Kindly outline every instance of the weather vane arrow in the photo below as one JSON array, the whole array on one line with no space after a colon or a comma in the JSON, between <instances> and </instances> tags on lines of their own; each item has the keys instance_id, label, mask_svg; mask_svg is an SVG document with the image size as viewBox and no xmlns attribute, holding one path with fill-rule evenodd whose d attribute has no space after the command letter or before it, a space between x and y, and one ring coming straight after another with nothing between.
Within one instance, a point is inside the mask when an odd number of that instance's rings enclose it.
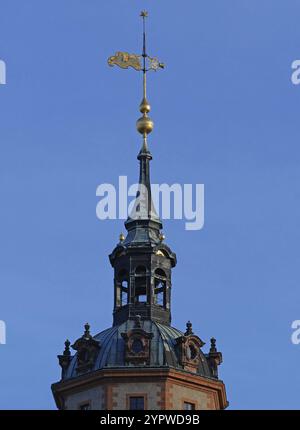
<instances>
[{"instance_id":1,"label":"weather vane arrow","mask_svg":"<svg viewBox=\"0 0 300 430\"><path fill-rule=\"evenodd\" d=\"M154 125L152 120L147 115L151 109L146 96L146 82L147 72L152 71L156 71L165 67L164 63L160 62L157 57L150 57L146 52L146 36L145 21L148 16L148 12L144 10L140 15L143 20L143 50L142 55L132 54L126 52L118 51L112 56L108 58L108 63L110 67L116 65L124 69L131 67L137 71L143 71L143 98L140 106L140 110L143 115L137 122L137 130L144 136L144 148L147 149L147 144L146 140L147 136L152 130Z\"/></svg>"}]
</instances>

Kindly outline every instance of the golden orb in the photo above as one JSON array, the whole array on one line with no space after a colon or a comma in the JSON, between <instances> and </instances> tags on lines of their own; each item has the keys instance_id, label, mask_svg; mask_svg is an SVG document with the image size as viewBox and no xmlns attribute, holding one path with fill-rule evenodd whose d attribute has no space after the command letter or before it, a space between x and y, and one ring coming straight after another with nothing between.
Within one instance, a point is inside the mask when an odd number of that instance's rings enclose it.
<instances>
[{"instance_id":1,"label":"golden orb","mask_svg":"<svg viewBox=\"0 0 300 430\"><path fill-rule=\"evenodd\" d=\"M125 239L125 237L123 233L122 232L119 236L120 243L121 241L122 243Z\"/></svg>"},{"instance_id":2,"label":"golden orb","mask_svg":"<svg viewBox=\"0 0 300 430\"><path fill-rule=\"evenodd\" d=\"M165 235L162 233L159 234L159 239L161 242L165 240Z\"/></svg>"},{"instance_id":3,"label":"golden orb","mask_svg":"<svg viewBox=\"0 0 300 430\"><path fill-rule=\"evenodd\" d=\"M153 121L145 114L143 116L138 119L136 125L138 132L145 136L146 135L152 132L154 125Z\"/></svg>"},{"instance_id":4,"label":"golden orb","mask_svg":"<svg viewBox=\"0 0 300 430\"><path fill-rule=\"evenodd\" d=\"M149 113L151 109L150 105L146 98L143 98L143 99L141 103L139 108L141 113Z\"/></svg>"}]
</instances>

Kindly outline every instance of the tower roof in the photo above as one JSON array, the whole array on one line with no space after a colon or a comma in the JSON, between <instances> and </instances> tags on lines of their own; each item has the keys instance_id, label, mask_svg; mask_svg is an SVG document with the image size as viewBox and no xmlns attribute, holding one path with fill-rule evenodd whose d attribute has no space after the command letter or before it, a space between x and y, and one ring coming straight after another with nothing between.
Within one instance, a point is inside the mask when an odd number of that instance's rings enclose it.
<instances>
[{"instance_id":1,"label":"tower roof","mask_svg":"<svg viewBox=\"0 0 300 430\"><path fill-rule=\"evenodd\" d=\"M118 52L113 56L109 57L108 64L111 66L117 65L122 68L126 68L131 67L143 73L143 96L139 108L142 115L137 121L136 125L138 132L143 136L142 146L137 158L140 162L139 181L135 202L132 210L125 223L125 227L128 232L128 234L124 241L125 246L144 244L147 245L157 245L160 241L160 231L162 228L162 224L156 212L152 198L150 176L150 163L152 156L149 149L147 140L148 134L152 132L154 125L153 121L148 115L151 109L151 107L147 99L147 73L150 71L155 71L160 68L164 68L164 65L155 58L148 56L146 49L146 38L145 21L148 15L147 11L142 11L140 16L143 18L143 46L142 55L130 54L123 52Z\"/></svg>"},{"instance_id":2,"label":"tower roof","mask_svg":"<svg viewBox=\"0 0 300 430\"><path fill-rule=\"evenodd\" d=\"M183 370L184 368L180 361L180 353L177 340L184 337L184 333L175 328L168 326L150 320L146 320L141 323L142 329L152 336L151 340L150 357L147 367L170 367ZM135 321L131 320L127 320L123 324L106 329L92 338L98 342L100 347L94 362L94 367L89 371L95 371L106 368L127 368L136 366L136 364L126 362L125 346L126 347L122 334L134 329ZM198 375L209 377L213 377L205 354L200 349L200 359L196 371ZM77 354L75 354L70 363L64 379L73 378L78 376L77 367ZM143 364L138 367L142 368Z\"/></svg>"}]
</instances>

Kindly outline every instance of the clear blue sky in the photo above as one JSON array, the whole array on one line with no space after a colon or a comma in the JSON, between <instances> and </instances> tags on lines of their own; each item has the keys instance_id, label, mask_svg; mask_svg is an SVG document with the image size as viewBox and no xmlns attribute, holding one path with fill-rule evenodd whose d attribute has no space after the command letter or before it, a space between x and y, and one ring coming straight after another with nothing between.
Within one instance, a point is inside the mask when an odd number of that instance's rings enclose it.
<instances>
[{"instance_id":1,"label":"clear blue sky","mask_svg":"<svg viewBox=\"0 0 300 430\"><path fill-rule=\"evenodd\" d=\"M97 186L104 182L117 183L119 175L126 175L135 183L138 174L137 153L141 144L135 128L141 94L138 72L109 68L105 60L117 50L141 51L141 23L138 17L141 8L149 9L149 53L159 56L167 65L166 69L150 77L149 92L155 129L150 139L153 183L205 183L205 225L203 230L193 232L184 230L184 221L169 221L164 223L167 242L177 254L178 264L173 273L173 325L183 330L188 319L193 322L194 330L206 342L214 335L225 359L219 373L226 384L231 408L299 408L300 368L300 347L290 342L292 320L300 319L299 298L300 269L299 258L300 228L300 152L299 131L300 87L290 84L291 62L300 58L300 5L298 0L189 0L140 1L136 0L0 0L0 58L7 62L7 86L0 85L0 238L0 319L7 323L7 346L0 345L0 408L55 408L49 386L61 376L56 355L62 352L65 338L74 340L82 334L84 322L89 321L93 334L111 325L113 274L108 258L123 227L123 221L98 221L95 214Z\"/></svg>"}]
</instances>

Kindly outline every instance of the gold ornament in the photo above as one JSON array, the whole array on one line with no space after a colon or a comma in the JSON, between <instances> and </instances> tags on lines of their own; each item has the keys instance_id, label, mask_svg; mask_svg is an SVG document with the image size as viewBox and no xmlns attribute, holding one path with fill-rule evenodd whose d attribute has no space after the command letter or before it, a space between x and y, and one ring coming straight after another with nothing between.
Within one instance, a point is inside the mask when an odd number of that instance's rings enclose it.
<instances>
[{"instance_id":1,"label":"gold ornament","mask_svg":"<svg viewBox=\"0 0 300 430\"><path fill-rule=\"evenodd\" d=\"M142 145L146 145L146 139L148 134L152 132L154 125L153 121L148 115L151 108L146 96L146 77L148 71L156 71L165 67L164 64L159 61L157 57L151 57L146 54L146 42L145 21L148 16L148 12L144 10L139 14L143 20L143 51L141 55L131 54L127 52L118 51L115 55L108 58L108 63L111 67L116 65L124 69L131 67L136 70L143 72L143 98L140 106L140 110L143 115L137 121L136 125L137 131L143 135L144 140Z\"/></svg>"},{"instance_id":2,"label":"gold ornament","mask_svg":"<svg viewBox=\"0 0 300 430\"><path fill-rule=\"evenodd\" d=\"M139 71L143 68L142 67L140 60L141 56L140 55L132 54L125 52L118 51L114 56L109 57L108 62L109 65L112 66L116 65L122 68L127 69L130 67L134 68L135 70Z\"/></svg>"}]
</instances>

